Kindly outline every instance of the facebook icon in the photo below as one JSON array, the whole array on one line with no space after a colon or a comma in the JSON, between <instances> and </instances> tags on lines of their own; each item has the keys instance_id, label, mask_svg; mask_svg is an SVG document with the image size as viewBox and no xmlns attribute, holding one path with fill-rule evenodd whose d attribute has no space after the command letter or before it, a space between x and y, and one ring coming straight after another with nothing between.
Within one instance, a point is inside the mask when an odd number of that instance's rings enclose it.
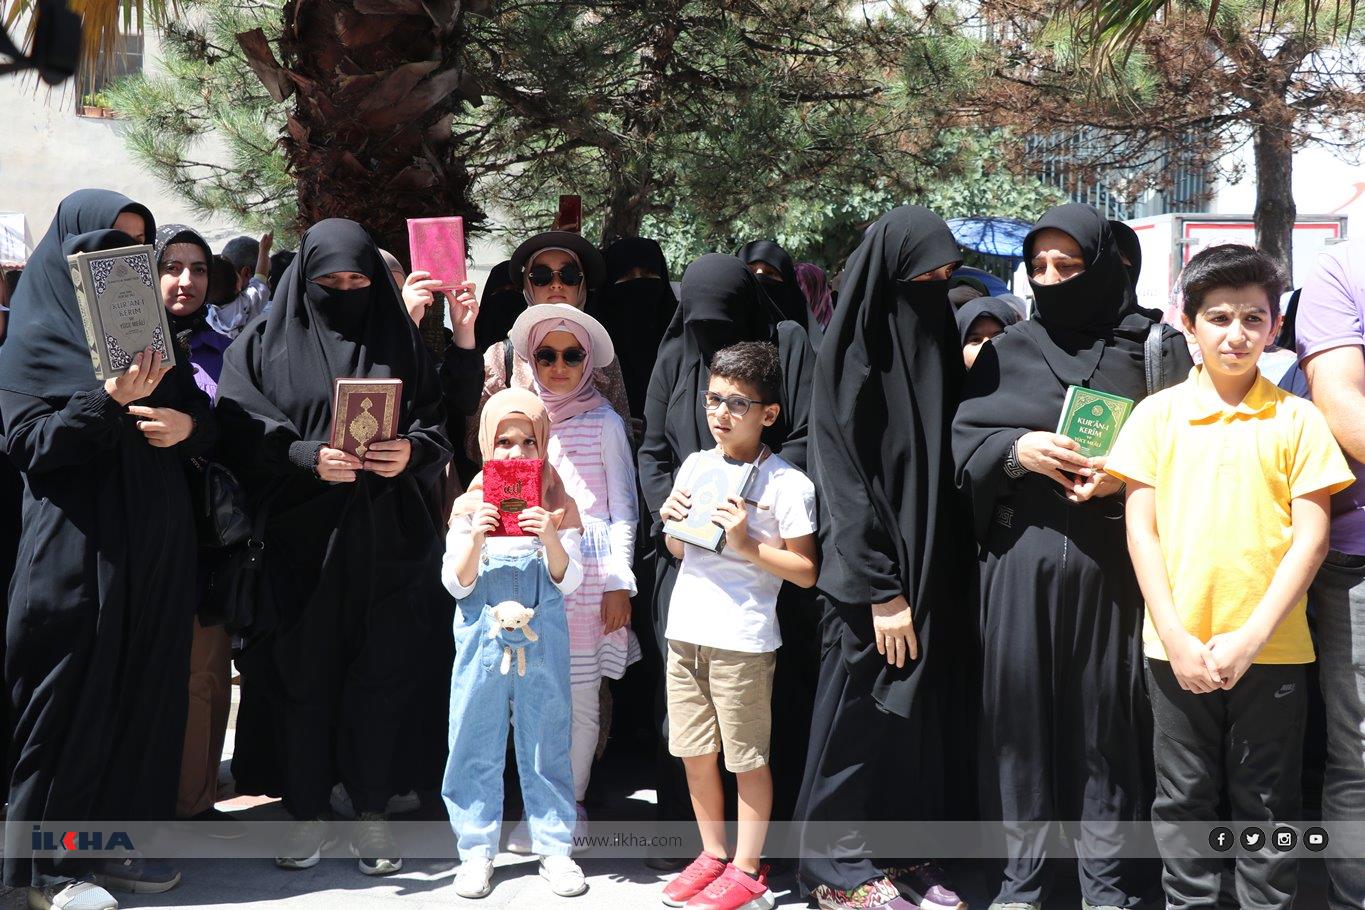
<instances>
[{"instance_id":1,"label":"facebook icon","mask_svg":"<svg viewBox=\"0 0 1365 910\"><path fill-rule=\"evenodd\" d=\"M1230 828L1224 827L1217 827L1210 832L1209 839L1209 844L1212 849L1217 852L1222 853L1230 851L1233 846L1233 834Z\"/></svg>"}]
</instances>

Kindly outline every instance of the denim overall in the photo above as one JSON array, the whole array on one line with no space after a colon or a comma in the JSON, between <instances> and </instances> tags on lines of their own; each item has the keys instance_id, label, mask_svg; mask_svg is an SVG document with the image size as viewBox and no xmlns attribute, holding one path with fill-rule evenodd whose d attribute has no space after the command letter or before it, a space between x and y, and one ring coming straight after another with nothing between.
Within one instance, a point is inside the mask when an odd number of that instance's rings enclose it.
<instances>
[{"instance_id":1,"label":"denim overall","mask_svg":"<svg viewBox=\"0 0 1365 910\"><path fill-rule=\"evenodd\" d=\"M483 554L475 589L459 602L453 630L457 652L452 676L449 725L449 754L442 790L462 861L477 856L492 858L498 851L503 804L503 776L509 719L513 722L515 750L527 819L535 854L568 856L571 851L571 832L576 819L570 758L570 697L568 628L563 597L550 578L538 543L533 550L515 554ZM521 630L490 634L492 608L503 601L513 601L536 610L530 624L539 639L532 643ZM526 676L519 676L516 648L526 648ZM514 649L508 674L500 671L505 647Z\"/></svg>"}]
</instances>

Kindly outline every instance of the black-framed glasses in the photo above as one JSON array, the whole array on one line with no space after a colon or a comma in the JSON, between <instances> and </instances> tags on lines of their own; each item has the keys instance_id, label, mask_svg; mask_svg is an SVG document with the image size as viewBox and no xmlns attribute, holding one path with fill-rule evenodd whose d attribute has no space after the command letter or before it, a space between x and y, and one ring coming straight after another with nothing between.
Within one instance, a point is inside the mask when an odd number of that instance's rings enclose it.
<instances>
[{"instance_id":1,"label":"black-framed glasses","mask_svg":"<svg viewBox=\"0 0 1365 910\"><path fill-rule=\"evenodd\" d=\"M722 403L726 406L729 413L738 418L743 418L754 405L763 406L766 402L737 395L724 396L708 391L703 391L700 396L704 409L709 412L718 410Z\"/></svg>"},{"instance_id":2,"label":"black-framed glasses","mask_svg":"<svg viewBox=\"0 0 1365 910\"><path fill-rule=\"evenodd\" d=\"M587 356L585 351L580 348L568 348L561 352L547 346L537 349L534 353L534 358L539 365L547 367L553 366L557 360L562 360L566 366L575 367L584 362Z\"/></svg>"},{"instance_id":3,"label":"black-framed glasses","mask_svg":"<svg viewBox=\"0 0 1365 910\"><path fill-rule=\"evenodd\" d=\"M583 272L577 265L570 263L557 270L545 265L534 265L527 271L527 276L532 284L537 287L544 287L549 285L557 278L564 286L575 287L581 284L583 280Z\"/></svg>"}]
</instances>

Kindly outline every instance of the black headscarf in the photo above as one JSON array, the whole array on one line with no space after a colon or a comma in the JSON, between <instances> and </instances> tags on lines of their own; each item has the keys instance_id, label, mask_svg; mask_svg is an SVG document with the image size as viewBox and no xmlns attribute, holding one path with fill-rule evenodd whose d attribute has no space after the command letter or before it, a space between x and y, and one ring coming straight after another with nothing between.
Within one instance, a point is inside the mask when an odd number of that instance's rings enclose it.
<instances>
[{"instance_id":1,"label":"black headscarf","mask_svg":"<svg viewBox=\"0 0 1365 910\"><path fill-rule=\"evenodd\" d=\"M305 233L297 256L286 269L267 316L227 349L218 395L252 416L267 436L278 435L297 441L327 440L332 418L333 380L339 377L404 378L401 427L407 427L418 371L431 369L414 326L401 302L397 288L370 235L357 223L343 219L326 219ZM316 283L315 279L334 272L356 272L371 278L369 287L339 291Z\"/></svg>"},{"instance_id":2,"label":"black headscarf","mask_svg":"<svg viewBox=\"0 0 1365 910\"><path fill-rule=\"evenodd\" d=\"M912 281L914 277L961 260L960 250L944 220L923 207L906 205L881 217L849 260L822 356L817 359L810 426L812 472L820 494L823 561L819 584L842 623L840 639L846 664L886 710L907 717L927 663L952 660L953 655L938 653L930 641L935 610L961 609L956 587L966 575L957 569L967 548L958 529L949 430L965 372L946 280ZM922 658L898 669L877 653L869 605L889 601L902 594L911 606Z\"/></svg>"},{"instance_id":3,"label":"black headscarf","mask_svg":"<svg viewBox=\"0 0 1365 910\"><path fill-rule=\"evenodd\" d=\"M207 321L209 296L213 289L212 274L214 256L208 244L199 233L183 224L169 224L161 227L155 234L154 252L156 264L159 272L167 249L173 243L188 243L197 246L205 253L206 265L210 280L206 287L204 300L194 312L183 315L167 312L171 334L183 345L188 345L188 336L209 327Z\"/></svg>"},{"instance_id":4,"label":"black headscarf","mask_svg":"<svg viewBox=\"0 0 1365 910\"><path fill-rule=\"evenodd\" d=\"M1025 240L1025 259L1031 258L1034 238L1045 227L1059 228L1078 242L1088 267L1084 272L1056 285L1032 284L1035 297L1035 318L1016 324L983 348L968 376L964 398L955 420L953 445L959 483L970 492L978 538L984 537L998 499L1009 494L1009 482L1001 467L1013 443L1027 431L1054 429L1068 385L1079 385L1139 400L1147 395L1143 348L1153 326L1160 322L1160 314L1139 307L1118 253L1110 223L1091 206L1068 204L1050 210L1041 217ZM1182 333L1167 325L1161 335L1165 375L1176 383L1183 380L1192 364ZM1093 508L1110 508L1104 499L1085 504Z\"/></svg>"},{"instance_id":5,"label":"black headscarf","mask_svg":"<svg viewBox=\"0 0 1365 910\"><path fill-rule=\"evenodd\" d=\"M603 324L614 343L632 413L636 418L642 415L650 377L658 355L659 347L678 307L669 278L666 260L659 244L653 239L633 237L616 240L605 252L606 274L604 285L589 296L586 312ZM641 266L659 277L639 277L617 283L627 272Z\"/></svg>"},{"instance_id":6,"label":"black headscarf","mask_svg":"<svg viewBox=\"0 0 1365 910\"><path fill-rule=\"evenodd\" d=\"M1086 267L1083 272L1057 284L1046 285L1030 280L1035 299L1034 318L1022 324L1022 331L1034 341L1057 378L1069 385L1085 385L1094 373L1105 345L1113 342L1116 336L1138 337L1137 355L1141 356L1141 343L1153 315L1138 308L1128 273L1120 258L1111 225L1093 206L1071 203L1049 209L1036 223L1024 241L1025 263L1030 263L1037 234L1048 228L1060 230L1078 242Z\"/></svg>"},{"instance_id":7,"label":"black headscarf","mask_svg":"<svg viewBox=\"0 0 1365 910\"><path fill-rule=\"evenodd\" d=\"M736 254L747 265L764 262L778 270L782 276L782 281L767 277L759 277L759 285L781 312L782 318L796 322L809 332L811 324L817 322L811 317L809 305L798 283L794 260L781 246L772 241L760 240L745 244Z\"/></svg>"},{"instance_id":8,"label":"black headscarf","mask_svg":"<svg viewBox=\"0 0 1365 910\"><path fill-rule=\"evenodd\" d=\"M758 280L739 259L719 253L705 254L688 266L683 277L681 298L660 353L660 361L664 361L664 352L672 348L679 353L678 372L668 404L668 423L695 452L714 445L700 397L708 385L708 368L711 357L722 348L745 341L776 341L776 330L782 316L760 290Z\"/></svg>"},{"instance_id":9,"label":"black headscarf","mask_svg":"<svg viewBox=\"0 0 1365 910\"><path fill-rule=\"evenodd\" d=\"M490 270L480 302L480 308L475 327L476 349L481 352L496 343L506 340L518 316L526 309L527 305L521 286L511 275L509 261L501 261Z\"/></svg>"},{"instance_id":10,"label":"black headscarf","mask_svg":"<svg viewBox=\"0 0 1365 910\"><path fill-rule=\"evenodd\" d=\"M67 397L98 386L66 258L72 252L117 248L136 244L136 240L123 234L94 241L90 239L66 248L79 235L108 231L123 211L143 216L149 236L155 233L156 225L148 208L110 190L88 189L73 193L61 201L51 226L26 265L23 277L11 302L7 336L0 350L0 388L37 397Z\"/></svg>"},{"instance_id":11,"label":"black headscarf","mask_svg":"<svg viewBox=\"0 0 1365 910\"><path fill-rule=\"evenodd\" d=\"M1017 310L1007 302L997 297L979 297L969 301L956 312L956 319L960 346L965 346L971 326L977 319L984 316L993 318L1005 328L1021 321Z\"/></svg>"},{"instance_id":12,"label":"black headscarf","mask_svg":"<svg viewBox=\"0 0 1365 910\"><path fill-rule=\"evenodd\" d=\"M1116 245L1123 257L1128 260L1127 270L1132 288L1136 291L1142 267L1142 252L1140 240L1135 230L1124 222L1111 219L1109 223L1114 234Z\"/></svg>"}]
</instances>

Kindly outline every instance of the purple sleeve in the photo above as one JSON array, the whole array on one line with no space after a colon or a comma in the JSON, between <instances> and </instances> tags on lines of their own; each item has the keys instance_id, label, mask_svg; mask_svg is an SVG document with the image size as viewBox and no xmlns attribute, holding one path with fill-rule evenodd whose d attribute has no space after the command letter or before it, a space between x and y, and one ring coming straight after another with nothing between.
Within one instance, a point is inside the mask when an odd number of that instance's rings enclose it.
<instances>
[{"instance_id":1,"label":"purple sleeve","mask_svg":"<svg viewBox=\"0 0 1365 910\"><path fill-rule=\"evenodd\" d=\"M1365 277L1360 268L1352 265L1365 257L1365 244L1351 243L1337 246L1320 254L1309 279L1304 283L1298 307L1295 328L1298 352L1301 359L1326 350L1351 345L1365 345Z\"/></svg>"}]
</instances>

